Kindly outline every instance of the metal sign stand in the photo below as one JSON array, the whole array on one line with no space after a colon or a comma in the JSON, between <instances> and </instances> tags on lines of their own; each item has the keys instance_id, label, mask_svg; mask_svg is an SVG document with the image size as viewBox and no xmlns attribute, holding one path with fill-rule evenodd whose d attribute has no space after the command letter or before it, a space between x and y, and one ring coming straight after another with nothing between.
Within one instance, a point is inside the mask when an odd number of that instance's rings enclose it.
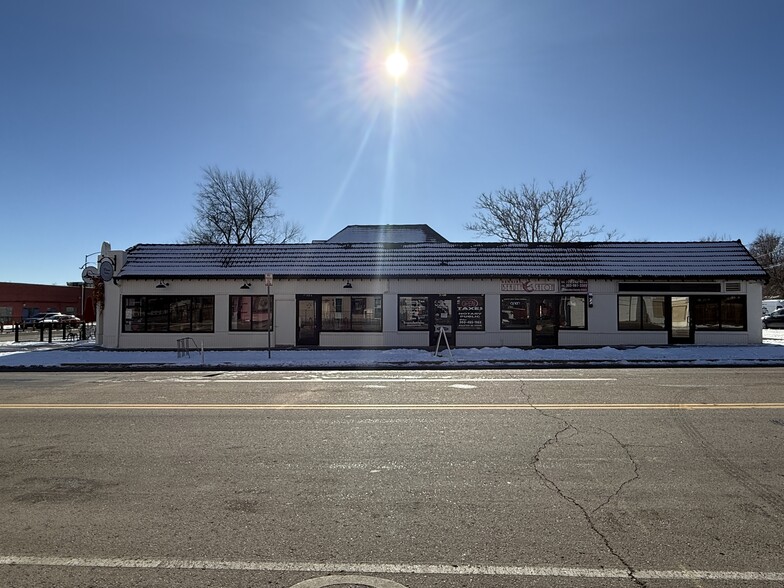
<instances>
[{"instance_id":1,"label":"metal sign stand","mask_svg":"<svg viewBox=\"0 0 784 588\"><path fill-rule=\"evenodd\" d=\"M450 359L454 359L451 349L449 345L448 339L447 335L443 326L438 327L438 337L435 351L434 355L439 357L439 350L440 344L443 338L445 346L449 353Z\"/></svg>"}]
</instances>

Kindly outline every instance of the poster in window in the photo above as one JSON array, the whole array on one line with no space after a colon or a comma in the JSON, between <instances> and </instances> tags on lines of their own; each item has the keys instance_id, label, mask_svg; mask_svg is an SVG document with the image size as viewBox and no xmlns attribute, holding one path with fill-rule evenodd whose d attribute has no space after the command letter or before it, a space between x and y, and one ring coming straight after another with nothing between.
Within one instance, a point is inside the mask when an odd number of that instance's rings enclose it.
<instances>
[{"instance_id":1,"label":"poster in window","mask_svg":"<svg viewBox=\"0 0 784 588\"><path fill-rule=\"evenodd\" d=\"M458 328L461 330L484 330L484 296L462 296L457 298Z\"/></svg>"},{"instance_id":2,"label":"poster in window","mask_svg":"<svg viewBox=\"0 0 784 588\"><path fill-rule=\"evenodd\" d=\"M427 297L399 297L399 327L403 329L427 329L428 324Z\"/></svg>"}]
</instances>

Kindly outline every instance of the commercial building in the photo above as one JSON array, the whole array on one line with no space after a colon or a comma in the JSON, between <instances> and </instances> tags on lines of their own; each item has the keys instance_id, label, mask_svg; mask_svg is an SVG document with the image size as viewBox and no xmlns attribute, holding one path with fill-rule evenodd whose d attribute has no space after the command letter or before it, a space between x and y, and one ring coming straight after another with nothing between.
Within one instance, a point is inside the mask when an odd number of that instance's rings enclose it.
<instances>
[{"instance_id":1,"label":"commercial building","mask_svg":"<svg viewBox=\"0 0 784 588\"><path fill-rule=\"evenodd\" d=\"M0 324L7 326L24 323L24 319L42 312L60 312L66 314L76 315L88 322L93 322L95 318L93 299L93 288L81 284L61 286L57 285L31 284L7 282L0 282Z\"/></svg>"},{"instance_id":2,"label":"commercial building","mask_svg":"<svg viewBox=\"0 0 784 588\"><path fill-rule=\"evenodd\" d=\"M228 245L139 244L127 250L113 250L105 242L101 256L101 273L105 280L103 310L99 314L98 342L108 348L174 349L179 338L189 337L211 349L286 347L429 347L441 336L457 347L510 346L514 347L699 344L761 344L760 306L766 273L739 241L717 242L465 243L451 243L425 225L349 226L329 240L305 244Z\"/></svg>"}]
</instances>

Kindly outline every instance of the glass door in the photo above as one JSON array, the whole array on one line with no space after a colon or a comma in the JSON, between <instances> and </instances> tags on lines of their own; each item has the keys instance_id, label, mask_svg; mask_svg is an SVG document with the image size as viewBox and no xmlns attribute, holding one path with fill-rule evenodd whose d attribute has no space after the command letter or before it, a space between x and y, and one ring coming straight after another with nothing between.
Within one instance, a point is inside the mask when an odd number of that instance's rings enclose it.
<instances>
[{"instance_id":1,"label":"glass door","mask_svg":"<svg viewBox=\"0 0 784 588\"><path fill-rule=\"evenodd\" d=\"M319 344L319 330L317 313L318 307L316 297L301 297L297 299L297 333L296 344L306 346L315 346Z\"/></svg>"},{"instance_id":2,"label":"glass door","mask_svg":"<svg viewBox=\"0 0 784 588\"><path fill-rule=\"evenodd\" d=\"M558 346L558 310L559 298L556 296L535 296L532 301L533 302L532 317L532 343L534 347L543 346Z\"/></svg>"},{"instance_id":3,"label":"glass door","mask_svg":"<svg viewBox=\"0 0 784 588\"><path fill-rule=\"evenodd\" d=\"M674 296L670 298L670 321L669 344L690 344L694 343L694 332L690 315L690 302L689 297L682 297Z\"/></svg>"},{"instance_id":4,"label":"glass door","mask_svg":"<svg viewBox=\"0 0 784 588\"><path fill-rule=\"evenodd\" d=\"M430 314L431 319L430 330L430 345L434 346L438 343L438 339L442 328L450 347L454 347L455 341L455 311L454 313L455 302L453 297L441 296L432 296Z\"/></svg>"}]
</instances>

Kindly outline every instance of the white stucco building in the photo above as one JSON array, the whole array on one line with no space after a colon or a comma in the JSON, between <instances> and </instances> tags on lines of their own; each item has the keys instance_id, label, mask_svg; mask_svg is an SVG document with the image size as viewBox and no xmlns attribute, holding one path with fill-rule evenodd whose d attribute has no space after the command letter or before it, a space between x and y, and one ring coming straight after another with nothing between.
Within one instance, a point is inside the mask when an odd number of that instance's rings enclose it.
<instances>
[{"instance_id":1,"label":"white stucco building","mask_svg":"<svg viewBox=\"0 0 784 588\"><path fill-rule=\"evenodd\" d=\"M104 279L104 305L99 315L98 344L111 349L174 349L179 338L190 337L208 349L263 349L271 347L429 347L441 333L458 347L495 346L574 346L762 343L760 311L765 273L740 242L613 242L544 244L450 243L426 225L349 226L329 240L304 244L270 245L210 245L140 244L125 250L114 250L105 243L101 253L101 272Z\"/></svg>"}]
</instances>

